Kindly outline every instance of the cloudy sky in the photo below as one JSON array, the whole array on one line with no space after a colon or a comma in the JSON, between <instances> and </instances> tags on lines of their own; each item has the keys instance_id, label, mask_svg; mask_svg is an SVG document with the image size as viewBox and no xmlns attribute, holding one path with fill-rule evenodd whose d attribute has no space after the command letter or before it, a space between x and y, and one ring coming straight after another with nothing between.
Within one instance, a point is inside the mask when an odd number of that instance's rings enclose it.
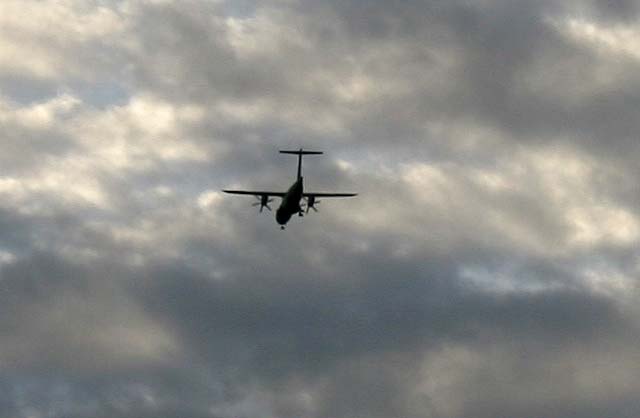
<instances>
[{"instance_id":1,"label":"cloudy sky","mask_svg":"<svg viewBox=\"0 0 640 418\"><path fill-rule=\"evenodd\" d=\"M591 418L640 416L640 187L640 4L634 0L326 0L0 0L0 416L10 418L290 418ZM306 188L318 191L358 191L359 198L321 203L320 213L293 219L283 233L270 213L257 214L251 197L222 196L220 188L286 189L295 175L295 158L279 155L277 149L302 147L326 151L305 161Z\"/></svg>"}]
</instances>

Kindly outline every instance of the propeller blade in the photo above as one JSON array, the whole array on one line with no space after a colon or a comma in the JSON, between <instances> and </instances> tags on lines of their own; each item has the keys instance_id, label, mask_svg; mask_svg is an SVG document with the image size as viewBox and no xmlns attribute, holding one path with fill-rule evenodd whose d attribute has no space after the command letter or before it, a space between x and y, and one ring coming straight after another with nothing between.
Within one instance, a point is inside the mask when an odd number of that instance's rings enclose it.
<instances>
[{"instance_id":1,"label":"propeller blade","mask_svg":"<svg viewBox=\"0 0 640 418\"><path fill-rule=\"evenodd\" d=\"M320 201L315 199L316 198L307 198L306 213L309 213L309 210L312 209L317 213L318 211L318 209L314 206L320 203Z\"/></svg>"},{"instance_id":2,"label":"propeller blade","mask_svg":"<svg viewBox=\"0 0 640 418\"><path fill-rule=\"evenodd\" d=\"M266 196L255 196L258 201L252 204L253 208L259 206L259 213L262 213L264 208L266 207L269 211L272 211L272 208L268 205L275 200L271 199Z\"/></svg>"}]
</instances>

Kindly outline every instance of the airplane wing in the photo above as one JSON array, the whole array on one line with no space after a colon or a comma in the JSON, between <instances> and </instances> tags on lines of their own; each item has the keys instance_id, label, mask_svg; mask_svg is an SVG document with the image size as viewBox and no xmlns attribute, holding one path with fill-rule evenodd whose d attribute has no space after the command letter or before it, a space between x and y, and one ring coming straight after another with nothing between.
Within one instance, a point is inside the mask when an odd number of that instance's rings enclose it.
<instances>
[{"instance_id":1,"label":"airplane wing","mask_svg":"<svg viewBox=\"0 0 640 418\"><path fill-rule=\"evenodd\" d=\"M337 198L352 197L357 196L357 193L318 193L314 192L312 193L303 193L304 198L305 197L311 197L318 198L316 197L329 198Z\"/></svg>"},{"instance_id":2,"label":"airplane wing","mask_svg":"<svg viewBox=\"0 0 640 418\"><path fill-rule=\"evenodd\" d=\"M270 196L283 197L287 193L283 192L261 191L257 191L235 190L222 190L223 192L231 194L245 195L264 196Z\"/></svg>"}]
</instances>

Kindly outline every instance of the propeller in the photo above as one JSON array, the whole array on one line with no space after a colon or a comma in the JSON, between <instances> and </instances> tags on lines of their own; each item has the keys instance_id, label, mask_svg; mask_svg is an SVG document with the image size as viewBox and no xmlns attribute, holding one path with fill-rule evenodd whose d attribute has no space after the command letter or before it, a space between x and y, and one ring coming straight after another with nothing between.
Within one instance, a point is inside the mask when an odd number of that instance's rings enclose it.
<instances>
[{"instance_id":1,"label":"propeller","mask_svg":"<svg viewBox=\"0 0 640 418\"><path fill-rule=\"evenodd\" d=\"M320 203L320 201L315 199L317 198L316 197L312 195L313 196L309 196L306 198L307 202L306 213L309 213L309 210L313 208L314 212L318 212L317 208L314 206Z\"/></svg>"},{"instance_id":2,"label":"propeller","mask_svg":"<svg viewBox=\"0 0 640 418\"><path fill-rule=\"evenodd\" d=\"M268 195L262 195L260 196L255 196L258 200L258 202L253 203L252 206L257 207L255 206L260 206L259 211L259 213L262 213L264 207L265 208L266 207L269 211L273 211L269 205L273 200L274 199L270 199Z\"/></svg>"}]
</instances>

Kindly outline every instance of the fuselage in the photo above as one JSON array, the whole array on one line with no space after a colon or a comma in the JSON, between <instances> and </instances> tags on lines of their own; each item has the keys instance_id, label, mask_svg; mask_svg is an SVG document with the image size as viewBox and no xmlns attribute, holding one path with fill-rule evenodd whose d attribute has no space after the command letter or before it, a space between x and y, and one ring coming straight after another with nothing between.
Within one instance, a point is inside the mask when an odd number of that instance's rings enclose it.
<instances>
[{"instance_id":1,"label":"fuselage","mask_svg":"<svg viewBox=\"0 0 640 418\"><path fill-rule=\"evenodd\" d=\"M283 226L287 223L294 214L301 212L300 202L303 196L303 178L299 177L293 185L291 186L283 197L281 203L276 212L276 221Z\"/></svg>"}]
</instances>

